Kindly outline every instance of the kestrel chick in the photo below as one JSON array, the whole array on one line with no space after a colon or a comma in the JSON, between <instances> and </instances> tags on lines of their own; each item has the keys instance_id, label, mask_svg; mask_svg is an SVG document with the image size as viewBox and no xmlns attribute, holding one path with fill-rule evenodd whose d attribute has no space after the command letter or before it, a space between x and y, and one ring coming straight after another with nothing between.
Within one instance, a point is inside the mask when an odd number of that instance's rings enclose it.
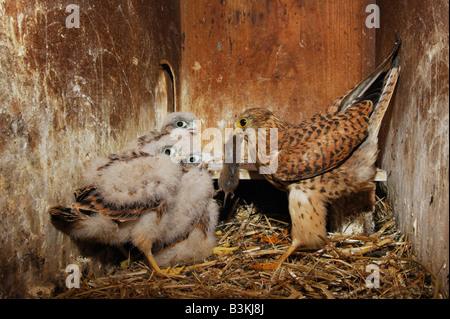
<instances>
[{"instance_id":1,"label":"kestrel chick","mask_svg":"<svg viewBox=\"0 0 450 319\"><path fill-rule=\"evenodd\" d=\"M168 134L154 140L146 146L151 153L140 151L130 151L99 159L91 163L84 177L84 186L75 192L75 202L70 207L56 206L49 209L53 224L59 229L76 239L88 240L117 246L131 242L143 252L156 271L161 272L152 252L155 243L164 248L158 250L159 259L165 266L169 257L163 258L164 254L177 261L203 257L212 252L210 246L215 244L212 236L217 220L217 205L213 202L211 193L212 181L209 175L199 170L201 163L201 156L193 154L189 156L178 150ZM185 247L182 254L178 252L177 247ZM198 236L200 232L204 237Z\"/></svg>"},{"instance_id":2,"label":"kestrel chick","mask_svg":"<svg viewBox=\"0 0 450 319\"><path fill-rule=\"evenodd\" d=\"M185 129L191 133L194 134L198 133L198 127L196 124L197 118L194 114L186 112L176 112L172 113L169 113L164 119L161 125L160 131L164 133L170 133L174 129L178 128Z\"/></svg>"},{"instance_id":3,"label":"kestrel chick","mask_svg":"<svg viewBox=\"0 0 450 319\"><path fill-rule=\"evenodd\" d=\"M194 114L185 112L173 112L175 113L170 113L164 118L159 131L151 131L135 140L127 147L126 147L124 152L140 150L150 153L153 151L150 149L156 146L150 144L164 136L172 133L173 140L177 140L181 137L183 137L184 143L190 145L191 151L195 151L192 148L196 147L195 140L192 138L200 132L196 123L197 118Z\"/></svg>"},{"instance_id":4,"label":"kestrel chick","mask_svg":"<svg viewBox=\"0 0 450 319\"><path fill-rule=\"evenodd\" d=\"M398 39L391 53L379 67L356 87L337 100L329 110L318 113L308 120L296 125L286 123L266 109L250 109L237 118L236 126L245 133L253 132L246 138L258 140L258 128L276 128L278 133L278 148L270 154L268 134L267 134L265 151L270 160L266 162L261 161L261 154L257 154L256 163L258 167L266 167L271 163L277 163L276 170L264 176L269 182L288 193L289 207L292 223L292 243L288 250L278 261L284 261L297 248L301 246L312 248L321 247L326 236L326 203L339 197L371 187L376 170L374 165L378 150L377 137L381 122L392 96L399 74L399 61L397 55L401 40ZM392 62L388 71L384 70L392 57Z\"/></svg>"},{"instance_id":5,"label":"kestrel chick","mask_svg":"<svg viewBox=\"0 0 450 319\"><path fill-rule=\"evenodd\" d=\"M98 173L85 179L87 185L75 191L75 202L69 207L57 206L50 208L49 213L56 228L68 234L75 239L88 240L116 246L131 242L143 252L156 271L160 272L160 268L155 262L151 251L154 242L163 236L162 219L167 218L167 214L173 205L182 175L182 166L167 159L167 155L161 154L154 156L142 152L126 159L111 161L99 168Z\"/></svg>"},{"instance_id":6,"label":"kestrel chick","mask_svg":"<svg viewBox=\"0 0 450 319\"><path fill-rule=\"evenodd\" d=\"M198 261L209 256L216 243L215 230L218 222L219 208L216 202L213 198L214 193L214 189L212 177L206 172L202 171L200 167L196 167L191 169L182 176L179 190L176 196L175 203L173 210L173 218L166 218L165 232L163 237L158 241L154 247L153 252L156 261L159 265L166 266L177 263L185 263Z\"/></svg>"}]
</instances>

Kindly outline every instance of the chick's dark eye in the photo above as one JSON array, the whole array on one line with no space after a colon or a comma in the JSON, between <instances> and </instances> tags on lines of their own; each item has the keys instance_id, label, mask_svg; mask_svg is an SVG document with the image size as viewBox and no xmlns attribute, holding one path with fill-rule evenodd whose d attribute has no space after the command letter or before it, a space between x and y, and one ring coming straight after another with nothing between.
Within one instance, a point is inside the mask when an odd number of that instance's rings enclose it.
<instances>
[{"instance_id":1,"label":"chick's dark eye","mask_svg":"<svg viewBox=\"0 0 450 319\"><path fill-rule=\"evenodd\" d=\"M185 163L191 165L197 165L201 164L202 158L199 156L194 155L190 156L190 157L186 159Z\"/></svg>"},{"instance_id":2,"label":"chick's dark eye","mask_svg":"<svg viewBox=\"0 0 450 319\"><path fill-rule=\"evenodd\" d=\"M165 148L163 151L163 153L167 155L171 155L171 150L172 152L171 148Z\"/></svg>"},{"instance_id":3,"label":"chick's dark eye","mask_svg":"<svg viewBox=\"0 0 450 319\"><path fill-rule=\"evenodd\" d=\"M241 127L245 127L248 123L247 119L243 118L239 120L239 126Z\"/></svg>"},{"instance_id":4,"label":"chick's dark eye","mask_svg":"<svg viewBox=\"0 0 450 319\"><path fill-rule=\"evenodd\" d=\"M180 120L175 123L176 125L176 127L181 128L185 127L186 125L187 127L187 123L181 120Z\"/></svg>"}]
</instances>

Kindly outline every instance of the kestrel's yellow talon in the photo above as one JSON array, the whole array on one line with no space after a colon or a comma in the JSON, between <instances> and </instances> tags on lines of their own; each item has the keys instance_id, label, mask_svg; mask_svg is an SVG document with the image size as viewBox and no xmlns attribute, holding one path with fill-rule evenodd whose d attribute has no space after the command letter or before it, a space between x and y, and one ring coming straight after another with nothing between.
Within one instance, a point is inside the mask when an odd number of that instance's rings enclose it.
<instances>
[{"instance_id":1,"label":"kestrel's yellow talon","mask_svg":"<svg viewBox=\"0 0 450 319\"><path fill-rule=\"evenodd\" d=\"M179 275L186 267L187 266L178 267L174 268L171 266L170 266L164 270L164 273L168 274Z\"/></svg>"},{"instance_id":2,"label":"kestrel's yellow talon","mask_svg":"<svg viewBox=\"0 0 450 319\"><path fill-rule=\"evenodd\" d=\"M133 260L132 255L131 257L130 251L126 249L121 245L120 245L117 247L122 254L123 254L126 259L120 262L120 268L125 269L123 268L128 268L131 264Z\"/></svg>"},{"instance_id":3,"label":"kestrel's yellow talon","mask_svg":"<svg viewBox=\"0 0 450 319\"><path fill-rule=\"evenodd\" d=\"M131 262L129 259L126 259L120 262L120 268L123 269L128 268L130 266Z\"/></svg>"},{"instance_id":4,"label":"kestrel's yellow talon","mask_svg":"<svg viewBox=\"0 0 450 319\"><path fill-rule=\"evenodd\" d=\"M232 254L235 250L239 249L239 247L228 247L218 246L213 248L213 253L216 255L220 256L228 254Z\"/></svg>"},{"instance_id":5,"label":"kestrel's yellow talon","mask_svg":"<svg viewBox=\"0 0 450 319\"><path fill-rule=\"evenodd\" d=\"M165 271L161 270L154 259L153 255L151 253L147 255L147 258L150 264L155 271L157 273L166 277L175 279L184 278L184 277L177 274L169 273L169 272L171 268L170 265Z\"/></svg>"}]
</instances>

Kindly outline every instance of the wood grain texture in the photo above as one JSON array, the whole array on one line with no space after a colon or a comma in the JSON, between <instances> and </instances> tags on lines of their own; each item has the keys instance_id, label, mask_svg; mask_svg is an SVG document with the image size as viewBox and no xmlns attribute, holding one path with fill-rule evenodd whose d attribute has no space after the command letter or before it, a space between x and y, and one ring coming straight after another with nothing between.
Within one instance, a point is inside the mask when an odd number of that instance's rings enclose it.
<instances>
[{"instance_id":1,"label":"wood grain texture","mask_svg":"<svg viewBox=\"0 0 450 319\"><path fill-rule=\"evenodd\" d=\"M381 60L384 54L388 52L394 31L398 30L400 37L404 40L400 56L402 71L393 101L380 131L380 167L388 171L388 179L386 185L389 190L389 201L392 206L401 229L408 235L420 260L429 266L441 279L442 291L448 299L449 293L448 277L449 257L449 135L449 33L448 1L395 1L378 1L381 13L381 27L377 32L377 60Z\"/></svg>"},{"instance_id":2,"label":"wood grain texture","mask_svg":"<svg viewBox=\"0 0 450 319\"><path fill-rule=\"evenodd\" d=\"M374 69L374 29L365 28L366 6L374 1L301 1L297 0L239 1L204 0L192 1L181 0L181 25L183 34L182 51L182 78L181 85L182 109L195 113L211 127L231 127L235 116L250 107L264 107L276 112L281 118L290 122L300 121L325 108L336 98L356 84Z\"/></svg>"}]
</instances>

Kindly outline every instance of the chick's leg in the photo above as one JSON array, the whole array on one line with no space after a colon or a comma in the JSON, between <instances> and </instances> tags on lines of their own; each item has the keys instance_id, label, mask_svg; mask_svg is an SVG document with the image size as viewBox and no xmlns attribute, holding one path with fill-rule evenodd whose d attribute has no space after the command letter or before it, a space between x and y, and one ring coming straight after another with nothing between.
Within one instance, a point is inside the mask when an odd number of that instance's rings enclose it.
<instances>
[{"instance_id":1,"label":"chick's leg","mask_svg":"<svg viewBox=\"0 0 450 319\"><path fill-rule=\"evenodd\" d=\"M147 259L149 263L155 271L157 273L164 276L171 278L184 278L183 276L175 275L177 274L170 273L171 268L169 266L169 268L165 270L161 270L157 263L156 262L150 250L149 252L145 254Z\"/></svg>"},{"instance_id":2,"label":"chick's leg","mask_svg":"<svg viewBox=\"0 0 450 319\"><path fill-rule=\"evenodd\" d=\"M144 253L149 263L156 273L157 273L164 276L172 278L183 278L183 277L168 273L168 272L161 270L154 258L152 252L153 240L149 240L148 238L144 237L137 236L133 238L133 240L134 244Z\"/></svg>"},{"instance_id":3,"label":"chick's leg","mask_svg":"<svg viewBox=\"0 0 450 319\"><path fill-rule=\"evenodd\" d=\"M163 272L158 265L155 260L151 252L150 251L147 255L146 253L146 257L149 263L152 267L157 273L163 273Z\"/></svg>"}]
</instances>

